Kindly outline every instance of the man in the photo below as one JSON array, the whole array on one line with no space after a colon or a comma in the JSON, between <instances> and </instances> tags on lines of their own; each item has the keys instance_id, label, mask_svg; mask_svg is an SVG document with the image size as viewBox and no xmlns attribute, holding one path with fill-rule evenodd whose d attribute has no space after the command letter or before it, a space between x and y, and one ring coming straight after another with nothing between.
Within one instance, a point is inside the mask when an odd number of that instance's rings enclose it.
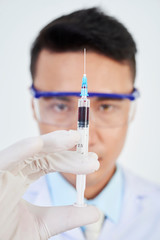
<instances>
[{"instance_id":1,"label":"man","mask_svg":"<svg viewBox=\"0 0 160 240\"><path fill-rule=\"evenodd\" d=\"M87 69L88 87L90 95L94 92L94 97L90 97L91 102L89 151L92 151L98 154L100 165L100 169L96 172L87 176L87 183L85 192L85 196L87 203L96 205L99 209L101 213L101 219L95 224L72 230L56 236L52 239L98 239L102 240L109 239L128 239L150 239L155 240L160 238L160 208L158 198L160 195L159 188L136 176L115 163L118 158L124 145L129 123L134 118L134 105L138 92L134 87L136 72L136 64L135 59L136 49L136 45L132 37L125 27L114 18L106 15L96 8L91 9L81 10L59 18L50 23L44 28L40 32L33 45L31 53L31 72L33 80L32 92L35 98L32 105L35 119L37 120L41 135L42 134L61 129L76 129L77 101L77 97L73 96L73 92L79 92L80 88L83 71L83 49L87 48ZM55 205L72 204L75 200L76 195L75 186L75 182L76 176L71 174L49 174L46 179L42 179L33 186L25 197L27 199L37 204L43 205L51 204Z\"/></svg>"}]
</instances>

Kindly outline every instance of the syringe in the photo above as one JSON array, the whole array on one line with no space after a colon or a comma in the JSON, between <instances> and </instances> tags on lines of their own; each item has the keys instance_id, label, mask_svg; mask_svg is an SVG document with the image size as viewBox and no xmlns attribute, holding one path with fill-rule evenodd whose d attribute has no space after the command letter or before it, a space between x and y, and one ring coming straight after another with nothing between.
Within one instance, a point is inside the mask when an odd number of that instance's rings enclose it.
<instances>
[{"instance_id":1,"label":"syringe","mask_svg":"<svg viewBox=\"0 0 160 240\"><path fill-rule=\"evenodd\" d=\"M89 129L89 115L90 101L91 100L87 99L88 93L88 87L86 73L86 49L84 49L84 72L82 80L81 95L80 93L81 98L79 99L78 100L78 124L77 129L80 134L81 137L79 142L77 145L77 152L87 156L88 152ZM76 206L82 207L86 206L84 202L84 193L86 185L86 175L77 175L76 178L76 183L77 197Z\"/></svg>"}]
</instances>

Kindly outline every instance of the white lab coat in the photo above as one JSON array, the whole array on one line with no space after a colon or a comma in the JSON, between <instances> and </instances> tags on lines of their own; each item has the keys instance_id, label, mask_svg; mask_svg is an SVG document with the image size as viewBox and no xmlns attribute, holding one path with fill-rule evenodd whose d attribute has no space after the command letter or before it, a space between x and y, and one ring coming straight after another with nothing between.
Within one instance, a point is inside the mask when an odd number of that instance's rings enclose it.
<instances>
[{"instance_id":1,"label":"white lab coat","mask_svg":"<svg viewBox=\"0 0 160 240\"><path fill-rule=\"evenodd\" d=\"M124 199L123 203L121 216L119 221L116 225L107 219L106 218L101 231L98 240L160 240L160 187L153 184L136 176L127 170L123 170L125 178L125 186ZM29 201L36 205L47 206L52 205L46 182L44 177L43 177L32 185L25 195L24 198ZM50 238L54 240L85 240L84 236L80 228L74 229Z\"/></svg>"}]
</instances>

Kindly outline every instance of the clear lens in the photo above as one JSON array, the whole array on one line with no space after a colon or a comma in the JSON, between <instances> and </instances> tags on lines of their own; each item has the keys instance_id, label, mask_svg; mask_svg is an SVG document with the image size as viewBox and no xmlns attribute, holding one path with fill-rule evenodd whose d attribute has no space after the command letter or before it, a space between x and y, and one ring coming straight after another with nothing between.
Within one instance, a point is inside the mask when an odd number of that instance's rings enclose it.
<instances>
[{"instance_id":1,"label":"clear lens","mask_svg":"<svg viewBox=\"0 0 160 240\"><path fill-rule=\"evenodd\" d=\"M90 121L95 125L99 127L109 128L113 128L122 126L128 124L132 119L134 114L135 108L135 101L133 102L127 99L122 100L116 99L95 98L90 98ZM63 127L71 127L77 124L78 101L78 97L52 97L48 98L44 98L34 99L34 105L36 117L38 121L46 124Z\"/></svg>"},{"instance_id":2,"label":"clear lens","mask_svg":"<svg viewBox=\"0 0 160 240\"><path fill-rule=\"evenodd\" d=\"M118 99L98 99L98 102L97 100L92 102L91 109L91 114L90 114L92 122L97 126L107 128L105 127L112 128L118 127L128 124L133 117L133 105L134 103L127 99L120 100ZM93 104L93 109L92 107Z\"/></svg>"},{"instance_id":3,"label":"clear lens","mask_svg":"<svg viewBox=\"0 0 160 240\"><path fill-rule=\"evenodd\" d=\"M72 127L72 122L74 121L75 123L77 116L77 114L75 114L75 108L77 112L75 103L73 102L71 98L63 97L59 98L57 97L55 98L51 97L49 98L44 98L34 99L34 104L36 116L38 121L44 123L51 125L58 126L67 127L71 125Z\"/></svg>"}]
</instances>

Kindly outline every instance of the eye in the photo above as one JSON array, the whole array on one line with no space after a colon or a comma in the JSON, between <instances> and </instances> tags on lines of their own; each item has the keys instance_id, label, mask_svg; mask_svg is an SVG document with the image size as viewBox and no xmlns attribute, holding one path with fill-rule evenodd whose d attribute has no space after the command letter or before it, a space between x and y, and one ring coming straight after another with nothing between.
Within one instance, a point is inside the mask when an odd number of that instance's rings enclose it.
<instances>
[{"instance_id":1,"label":"eye","mask_svg":"<svg viewBox=\"0 0 160 240\"><path fill-rule=\"evenodd\" d=\"M99 106L99 110L102 111L109 111L113 109L113 105L107 104L102 104Z\"/></svg>"},{"instance_id":2,"label":"eye","mask_svg":"<svg viewBox=\"0 0 160 240\"><path fill-rule=\"evenodd\" d=\"M68 106L66 104L60 103L61 104L56 104L50 105L50 109L54 110L52 111L61 112L66 112L68 110Z\"/></svg>"}]
</instances>

